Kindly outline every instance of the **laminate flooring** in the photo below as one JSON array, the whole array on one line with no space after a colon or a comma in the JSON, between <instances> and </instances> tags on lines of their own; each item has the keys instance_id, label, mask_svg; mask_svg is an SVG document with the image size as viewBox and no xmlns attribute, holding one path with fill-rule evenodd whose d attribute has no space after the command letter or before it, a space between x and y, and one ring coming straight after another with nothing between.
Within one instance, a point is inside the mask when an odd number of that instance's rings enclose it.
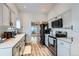
<instances>
[{"instance_id":1,"label":"laminate flooring","mask_svg":"<svg viewBox=\"0 0 79 59\"><path fill-rule=\"evenodd\" d=\"M31 44L28 45L31 45L31 52L30 56L53 56L51 52L49 51L47 47L39 43L35 43Z\"/></svg>"}]
</instances>

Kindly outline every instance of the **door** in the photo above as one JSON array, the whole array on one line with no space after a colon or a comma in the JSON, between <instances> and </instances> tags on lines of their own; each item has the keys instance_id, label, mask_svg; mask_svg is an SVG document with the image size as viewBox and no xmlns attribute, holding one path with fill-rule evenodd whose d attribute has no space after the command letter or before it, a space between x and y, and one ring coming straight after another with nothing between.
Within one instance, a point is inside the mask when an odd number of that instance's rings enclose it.
<instances>
[{"instance_id":1,"label":"door","mask_svg":"<svg viewBox=\"0 0 79 59\"><path fill-rule=\"evenodd\" d=\"M58 56L70 56L70 43L65 42L60 40L58 40L58 44L56 45L58 45L57 49L58 53Z\"/></svg>"}]
</instances>

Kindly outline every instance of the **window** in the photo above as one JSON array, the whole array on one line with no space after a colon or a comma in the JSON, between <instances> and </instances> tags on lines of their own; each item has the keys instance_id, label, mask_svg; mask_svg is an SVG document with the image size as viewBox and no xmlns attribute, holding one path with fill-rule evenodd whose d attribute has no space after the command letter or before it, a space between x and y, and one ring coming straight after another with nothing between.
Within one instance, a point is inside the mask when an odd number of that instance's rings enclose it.
<instances>
[{"instance_id":1,"label":"window","mask_svg":"<svg viewBox=\"0 0 79 59\"><path fill-rule=\"evenodd\" d=\"M31 31L33 32L31 33L36 33L37 31L37 27L36 26L32 26Z\"/></svg>"},{"instance_id":2,"label":"window","mask_svg":"<svg viewBox=\"0 0 79 59\"><path fill-rule=\"evenodd\" d=\"M16 21L16 28L19 29L21 28L20 20L18 18Z\"/></svg>"}]
</instances>

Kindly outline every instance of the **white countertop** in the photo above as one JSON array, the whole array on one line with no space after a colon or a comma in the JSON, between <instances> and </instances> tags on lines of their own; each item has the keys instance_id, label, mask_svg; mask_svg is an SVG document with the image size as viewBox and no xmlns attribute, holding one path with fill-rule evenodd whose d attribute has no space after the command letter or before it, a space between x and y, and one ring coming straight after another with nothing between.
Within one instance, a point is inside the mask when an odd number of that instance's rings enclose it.
<instances>
[{"instance_id":1,"label":"white countertop","mask_svg":"<svg viewBox=\"0 0 79 59\"><path fill-rule=\"evenodd\" d=\"M3 43L0 43L0 49L1 49L4 48L2 49L7 48L11 48L15 46L18 42L19 40L20 42L21 38L26 34L24 33L20 34L18 34L14 37L16 38L12 38L7 40Z\"/></svg>"},{"instance_id":2,"label":"white countertop","mask_svg":"<svg viewBox=\"0 0 79 59\"><path fill-rule=\"evenodd\" d=\"M59 40L66 41L64 42L72 43L71 39L69 38L56 38Z\"/></svg>"}]
</instances>

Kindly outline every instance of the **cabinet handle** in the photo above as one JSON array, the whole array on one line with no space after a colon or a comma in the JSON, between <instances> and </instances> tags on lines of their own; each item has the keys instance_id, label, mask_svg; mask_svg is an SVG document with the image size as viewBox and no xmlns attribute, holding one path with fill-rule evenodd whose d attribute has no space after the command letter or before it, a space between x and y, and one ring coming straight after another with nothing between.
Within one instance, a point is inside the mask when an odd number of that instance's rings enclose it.
<instances>
[{"instance_id":1,"label":"cabinet handle","mask_svg":"<svg viewBox=\"0 0 79 59\"><path fill-rule=\"evenodd\" d=\"M15 47L18 48L20 46Z\"/></svg>"},{"instance_id":2,"label":"cabinet handle","mask_svg":"<svg viewBox=\"0 0 79 59\"><path fill-rule=\"evenodd\" d=\"M20 46L19 51L20 53L21 48Z\"/></svg>"},{"instance_id":3,"label":"cabinet handle","mask_svg":"<svg viewBox=\"0 0 79 59\"><path fill-rule=\"evenodd\" d=\"M73 36L71 39L72 43L73 41Z\"/></svg>"}]
</instances>

